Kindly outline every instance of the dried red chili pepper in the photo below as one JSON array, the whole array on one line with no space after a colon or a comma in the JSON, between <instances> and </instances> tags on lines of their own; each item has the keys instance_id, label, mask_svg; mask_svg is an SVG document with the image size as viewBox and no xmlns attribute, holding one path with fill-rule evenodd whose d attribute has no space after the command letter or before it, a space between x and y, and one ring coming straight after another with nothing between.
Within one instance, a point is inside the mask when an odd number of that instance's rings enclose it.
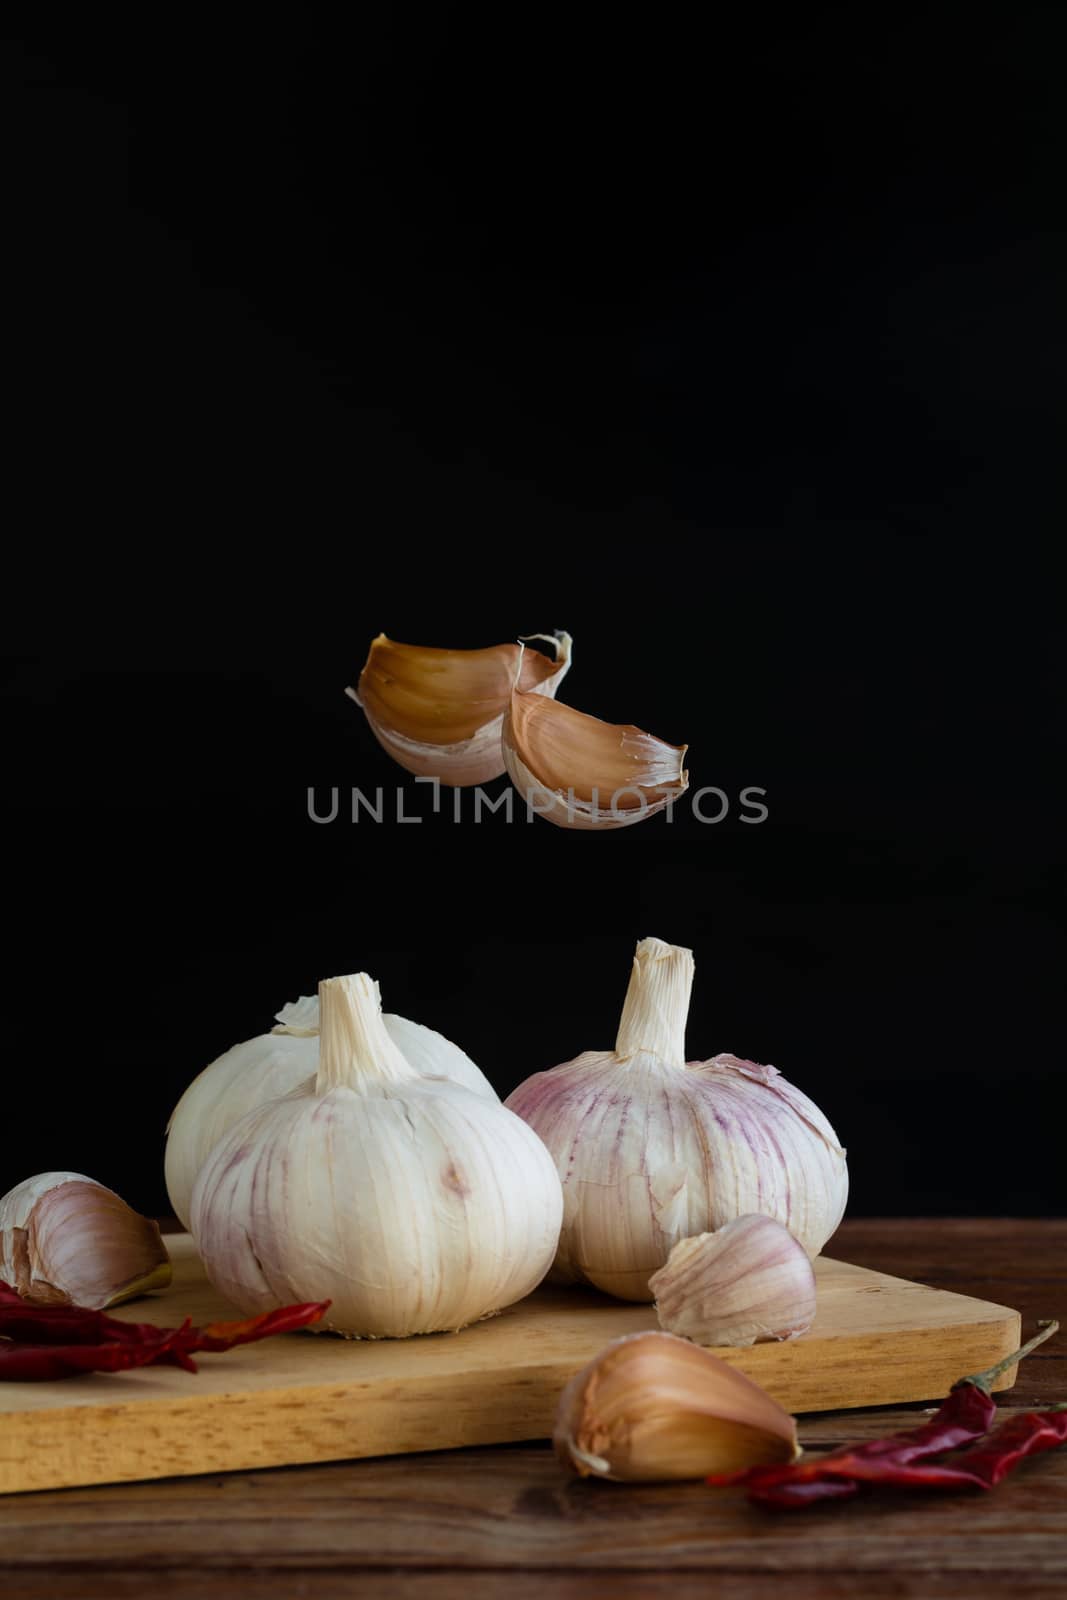
<instances>
[{"instance_id":1,"label":"dried red chili pepper","mask_svg":"<svg viewBox=\"0 0 1067 1600\"><path fill-rule=\"evenodd\" d=\"M153 1329L156 1337L139 1342L114 1340L104 1343L78 1344L37 1343L25 1344L0 1339L0 1381L39 1381L66 1378L93 1371L114 1372L165 1362L168 1357L182 1355L174 1344L181 1330ZM179 1359L176 1364L186 1364Z\"/></svg>"},{"instance_id":2,"label":"dried red chili pepper","mask_svg":"<svg viewBox=\"0 0 1067 1600\"><path fill-rule=\"evenodd\" d=\"M69 1305L51 1306L33 1304L23 1301L16 1296L13 1302L0 1299L0 1336L26 1343L36 1342L45 1344L122 1342L135 1344L148 1332L156 1331L151 1324L139 1324L117 1319L103 1312Z\"/></svg>"},{"instance_id":3,"label":"dried red chili pepper","mask_svg":"<svg viewBox=\"0 0 1067 1600\"><path fill-rule=\"evenodd\" d=\"M793 1509L822 1500L855 1496L863 1482L885 1482L896 1486L927 1489L991 1488L1003 1480L1024 1458L1067 1443L1067 1406L1057 1406L1044 1413L1025 1413L1011 1417L966 1450L958 1451L949 1462L922 1461L889 1473L857 1472L850 1478L832 1476L801 1481L767 1481L758 1468L747 1482L753 1502Z\"/></svg>"},{"instance_id":4,"label":"dried red chili pepper","mask_svg":"<svg viewBox=\"0 0 1067 1600\"><path fill-rule=\"evenodd\" d=\"M932 1487L975 1486L990 1488L1003 1480L1021 1460L1067 1442L1067 1404L1060 1404L1047 1411L1016 1414L999 1425L972 1447L955 1455L950 1463L927 1463L923 1469L923 1483Z\"/></svg>"},{"instance_id":5,"label":"dried red chili pepper","mask_svg":"<svg viewBox=\"0 0 1067 1600\"><path fill-rule=\"evenodd\" d=\"M23 1381L56 1379L90 1371L114 1372L147 1365L170 1364L195 1373L194 1352L223 1352L237 1345L302 1328L321 1319L330 1302L300 1304L271 1310L251 1319L194 1327L188 1318L179 1328L162 1328L146 1323L131 1323L97 1311L68 1305L56 1306L31 1305L0 1282L0 1380Z\"/></svg>"},{"instance_id":6,"label":"dried red chili pepper","mask_svg":"<svg viewBox=\"0 0 1067 1600\"><path fill-rule=\"evenodd\" d=\"M179 1341L184 1351L207 1352L222 1352L244 1343L256 1341L273 1335L294 1331L322 1319L331 1302L296 1304L274 1309L245 1320L216 1322L199 1329L192 1327L186 1335L179 1330Z\"/></svg>"},{"instance_id":7,"label":"dried red chili pepper","mask_svg":"<svg viewBox=\"0 0 1067 1600\"><path fill-rule=\"evenodd\" d=\"M984 1372L959 1380L930 1422L919 1427L783 1466L754 1467L737 1474L708 1478L715 1485L744 1484L753 1502L794 1509L821 1501L854 1496L863 1484L883 1483L907 1487L993 1487L1025 1457L1067 1441L1067 1409L1057 1407L1046 1413L1028 1413L1012 1418L989 1433L997 1409L989 1390L998 1375L1029 1353L1058 1329L1054 1321L1015 1353ZM951 1463L935 1463L927 1458L959 1451Z\"/></svg>"}]
</instances>

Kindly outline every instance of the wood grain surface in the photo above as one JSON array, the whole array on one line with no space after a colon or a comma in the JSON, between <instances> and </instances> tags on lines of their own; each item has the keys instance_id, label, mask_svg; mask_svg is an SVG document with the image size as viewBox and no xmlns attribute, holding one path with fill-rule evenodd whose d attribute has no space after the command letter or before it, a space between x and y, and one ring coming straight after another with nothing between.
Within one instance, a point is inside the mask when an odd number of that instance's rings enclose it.
<instances>
[{"instance_id":1,"label":"wood grain surface","mask_svg":"<svg viewBox=\"0 0 1067 1600\"><path fill-rule=\"evenodd\" d=\"M298 1333L200 1359L196 1377L169 1366L34 1384L9 1384L0 1389L0 1491L6 1492L305 1463L544 1438L550 1433L558 1395L569 1378L616 1336L658 1327L654 1310L581 1290L541 1290L498 1316L457 1333L402 1340L356 1341ZM938 1397L959 1373L982 1370L1019 1347L1019 1317L1010 1309L829 1259L817 1262L818 1314L810 1333L794 1340L719 1351L794 1413ZM175 1282L165 1293L118 1308L120 1318L201 1325L239 1315L208 1283L188 1234L169 1238ZM1014 1380L1010 1370L998 1382L1002 1389Z\"/></svg>"},{"instance_id":2,"label":"wood grain surface","mask_svg":"<svg viewBox=\"0 0 1067 1600\"><path fill-rule=\"evenodd\" d=\"M1029 1597L1067 1594L1067 1450L1028 1463L995 1492L932 1497L902 1491L788 1517L756 1510L736 1491L712 1491L700 1485L625 1487L568 1478L544 1445L512 1445L317 1466L9 1496L0 1501L0 1559L9 1593L21 1600L209 1596L238 1600L383 1596L415 1600L566 1597L717 1597L728 1600L818 1596ZM846 1222L830 1248L857 1262L954 1291L1020 1307L1027 1336L1040 1316L1067 1319L1067 1222L937 1221ZM871 1436L920 1420L914 1406L805 1417L800 1438L810 1448ZM1023 1365L1005 1408L1023 1409L1067 1397L1067 1339L1061 1332Z\"/></svg>"}]
</instances>

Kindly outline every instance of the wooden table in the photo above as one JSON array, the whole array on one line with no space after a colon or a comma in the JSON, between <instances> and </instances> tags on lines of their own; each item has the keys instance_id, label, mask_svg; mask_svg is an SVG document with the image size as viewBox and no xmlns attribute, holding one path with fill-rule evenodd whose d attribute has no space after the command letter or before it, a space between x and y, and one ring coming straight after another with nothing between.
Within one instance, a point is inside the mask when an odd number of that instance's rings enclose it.
<instances>
[{"instance_id":1,"label":"wooden table","mask_svg":"<svg viewBox=\"0 0 1067 1600\"><path fill-rule=\"evenodd\" d=\"M1067 1596L1067 1450L1044 1455L992 1493L939 1497L898 1493L791 1516L768 1514L749 1505L740 1493L691 1485L633 1488L568 1478L545 1445L520 1445L331 1465L12 1496L0 1500L0 1571L9 1600L84 1600L88 1596L246 1600L385 1596L390 1600L497 1600L657 1597L674 1600L834 1600L838 1596L1010 1597ZM829 1252L865 1266L1018 1307L1028 1337L1039 1317L1057 1316L1067 1329L1067 1221L953 1220L846 1221ZM1009 1405L1023 1409L1067 1399L1067 1333L1062 1332L1025 1362ZM919 1419L919 1407L897 1407L803 1418L800 1433L808 1445L876 1435Z\"/></svg>"}]
</instances>

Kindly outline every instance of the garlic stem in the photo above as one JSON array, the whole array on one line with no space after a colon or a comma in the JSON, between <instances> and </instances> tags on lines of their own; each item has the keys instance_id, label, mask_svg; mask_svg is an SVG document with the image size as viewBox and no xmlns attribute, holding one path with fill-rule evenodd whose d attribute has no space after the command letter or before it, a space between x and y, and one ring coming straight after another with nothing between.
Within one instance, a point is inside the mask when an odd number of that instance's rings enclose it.
<instances>
[{"instance_id":1,"label":"garlic stem","mask_svg":"<svg viewBox=\"0 0 1067 1600\"><path fill-rule=\"evenodd\" d=\"M685 1068L685 1032L694 972L694 962L691 950L670 945L656 938L645 938L638 943L616 1041L615 1055L623 1062L642 1052L650 1053L666 1064Z\"/></svg>"},{"instance_id":2,"label":"garlic stem","mask_svg":"<svg viewBox=\"0 0 1067 1600\"><path fill-rule=\"evenodd\" d=\"M399 1084L419 1077L394 1043L384 1024L378 983L362 972L321 981L319 985L320 1013L320 1042L316 1092L319 1097L340 1086L358 1089L374 1082Z\"/></svg>"}]
</instances>

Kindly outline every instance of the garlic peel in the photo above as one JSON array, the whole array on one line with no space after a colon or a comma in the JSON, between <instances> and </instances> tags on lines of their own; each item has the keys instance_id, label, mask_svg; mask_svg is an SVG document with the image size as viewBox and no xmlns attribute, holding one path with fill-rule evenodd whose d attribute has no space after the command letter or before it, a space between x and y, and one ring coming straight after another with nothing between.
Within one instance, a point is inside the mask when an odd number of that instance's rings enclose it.
<instances>
[{"instance_id":1,"label":"garlic peel","mask_svg":"<svg viewBox=\"0 0 1067 1600\"><path fill-rule=\"evenodd\" d=\"M788 1340L809 1331L817 1310L815 1274L807 1253L782 1224L767 1216L751 1214L738 1217L714 1233L707 1233L679 1241L666 1262L648 1281L662 1328L703 1345L749 1346L760 1340Z\"/></svg>"},{"instance_id":2,"label":"garlic peel","mask_svg":"<svg viewBox=\"0 0 1067 1600\"><path fill-rule=\"evenodd\" d=\"M272 1034L302 1037L318 1036L319 1028L319 1007L317 997L301 996L297 1001L288 1003L275 1014L275 1026L270 1030Z\"/></svg>"},{"instance_id":3,"label":"garlic peel","mask_svg":"<svg viewBox=\"0 0 1067 1600\"><path fill-rule=\"evenodd\" d=\"M157 1223L136 1213L115 1192L79 1173L52 1170L23 1181L0 1200L0 1277L31 1303L73 1304L98 1311L170 1284L173 1269Z\"/></svg>"},{"instance_id":4,"label":"garlic peel","mask_svg":"<svg viewBox=\"0 0 1067 1600\"><path fill-rule=\"evenodd\" d=\"M793 1461L800 1455L794 1419L745 1375L705 1350L669 1333L649 1331L626 1335L610 1343L566 1385L557 1408L553 1441L558 1458L580 1475L638 1482L693 1479L755 1465Z\"/></svg>"},{"instance_id":5,"label":"garlic peel","mask_svg":"<svg viewBox=\"0 0 1067 1600\"><path fill-rule=\"evenodd\" d=\"M172 1208L185 1227L190 1227L192 1190L200 1169L212 1149L246 1113L258 1105L288 1093L315 1076L319 1062L319 998L303 996L277 1012L278 1025L268 1033L235 1045L204 1068L186 1089L170 1117L164 1163L166 1186ZM420 1075L447 1077L496 1104L499 1098L477 1066L460 1048L431 1028L389 1013L383 1017L385 1029Z\"/></svg>"},{"instance_id":6,"label":"garlic peel","mask_svg":"<svg viewBox=\"0 0 1067 1600\"><path fill-rule=\"evenodd\" d=\"M487 783L504 772L501 732L506 707L517 676L523 689L536 697L554 696L571 663L572 639L563 631L556 634L530 636L553 644L553 659L514 642L478 650L451 650L402 644L381 634L373 641L356 689L345 691L363 711L378 742L405 770L458 787Z\"/></svg>"},{"instance_id":7,"label":"garlic peel","mask_svg":"<svg viewBox=\"0 0 1067 1600\"><path fill-rule=\"evenodd\" d=\"M683 765L688 746L672 746L634 726L609 724L567 705L527 692L518 685L510 697L502 733L504 761L510 778L530 808L561 827L582 829L627 827L663 809L684 792L689 781Z\"/></svg>"}]
</instances>

